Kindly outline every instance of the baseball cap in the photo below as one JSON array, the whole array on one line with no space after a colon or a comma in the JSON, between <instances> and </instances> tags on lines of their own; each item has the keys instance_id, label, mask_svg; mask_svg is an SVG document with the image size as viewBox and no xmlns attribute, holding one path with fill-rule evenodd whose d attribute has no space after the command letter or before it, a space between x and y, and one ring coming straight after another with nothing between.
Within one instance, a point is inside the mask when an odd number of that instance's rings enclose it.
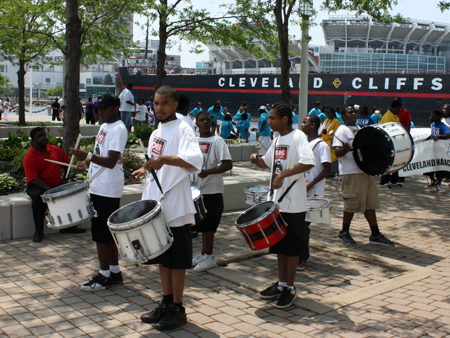
<instances>
[{"instance_id":1,"label":"baseball cap","mask_svg":"<svg viewBox=\"0 0 450 338\"><path fill-rule=\"evenodd\" d=\"M266 106L263 106L263 105L259 107L259 110L266 110Z\"/></svg>"},{"instance_id":2,"label":"baseball cap","mask_svg":"<svg viewBox=\"0 0 450 338\"><path fill-rule=\"evenodd\" d=\"M97 108L102 109L106 109L110 107L119 106L120 106L120 100L117 96L110 94L104 94L98 98L98 103L94 105Z\"/></svg>"}]
</instances>

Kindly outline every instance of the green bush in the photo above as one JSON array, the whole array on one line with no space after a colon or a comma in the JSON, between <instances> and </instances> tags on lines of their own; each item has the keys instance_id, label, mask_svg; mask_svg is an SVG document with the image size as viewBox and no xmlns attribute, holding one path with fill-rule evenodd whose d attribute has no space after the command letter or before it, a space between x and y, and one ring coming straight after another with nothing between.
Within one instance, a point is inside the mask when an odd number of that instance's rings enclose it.
<instances>
[{"instance_id":1,"label":"green bush","mask_svg":"<svg viewBox=\"0 0 450 338\"><path fill-rule=\"evenodd\" d=\"M12 161L10 162L12 166L12 172L17 175L24 175L23 161L25 156L29 149L25 148L16 148L14 152L14 157Z\"/></svg>"},{"instance_id":2,"label":"green bush","mask_svg":"<svg viewBox=\"0 0 450 338\"><path fill-rule=\"evenodd\" d=\"M139 138L136 136L132 134L129 134L128 137L127 141L127 145L131 148L135 148L139 147Z\"/></svg>"},{"instance_id":3,"label":"green bush","mask_svg":"<svg viewBox=\"0 0 450 338\"><path fill-rule=\"evenodd\" d=\"M0 149L0 161L9 161L13 160L14 156L14 150L7 146L2 146Z\"/></svg>"},{"instance_id":4,"label":"green bush","mask_svg":"<svg viewBox=\"0 0 450 338\"><path fill-rule=\"evenodd\" d=\"M6 190L11 190L11 188L18 185L15 179L16 178L11 177L9 173L3 173L5 174L0 174L0 191L3 192L8 191Z\"/></svg>"},{"instance_id":5,"label":"green bush","mask_svg":"<svg viewBox=\"0 0 450 338\"><path fill-rule=\"evenodd\" d=\"M150 137L150 136L154 130L154 129L152 126L148 125L139 125L134 128L134 135L139 139L143 140L144 141L148 141Z\"/></svg>"},{"instance_id":6,"label":"green bush","mask_svg":"<svg viewBox=\"0 0 450 338\"><path fill-rule=\"evenodd\" d=\"M122 159L123 169L127 170L131 172L138 169L142 167L143 163L143 161L140 157L128 150L125 150L123 156L122 154Z\"/></svg>"}]
</instances>

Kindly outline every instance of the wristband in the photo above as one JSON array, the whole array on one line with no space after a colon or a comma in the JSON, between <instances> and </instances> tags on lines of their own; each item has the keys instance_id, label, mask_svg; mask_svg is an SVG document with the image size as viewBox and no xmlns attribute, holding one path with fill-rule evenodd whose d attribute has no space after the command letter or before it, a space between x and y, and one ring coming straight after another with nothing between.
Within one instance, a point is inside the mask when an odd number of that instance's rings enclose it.
<instances>
[{"instance_id":1,"label":"wristband","mask_svg":"<svg viewBox=\"0 0 450 338\"><path fill-rule=\"evenodd\" d=\"M85 160L89 162L91 161L93 157L93 153L89 152L87 155Z\"/></svg>"}]
</instances>

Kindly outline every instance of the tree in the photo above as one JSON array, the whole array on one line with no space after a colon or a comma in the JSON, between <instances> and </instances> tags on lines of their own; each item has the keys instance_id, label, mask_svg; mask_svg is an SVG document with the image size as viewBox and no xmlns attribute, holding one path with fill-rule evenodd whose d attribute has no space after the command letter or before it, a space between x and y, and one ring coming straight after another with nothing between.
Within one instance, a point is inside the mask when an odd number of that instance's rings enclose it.
<instances>
[{"instance_id":1,"label":"tree","mask_svg":"<svg viewBox=\"0 0 450 338\"><path fill-rule=\"evenodd\" d=\"M59 85L53 88L48 89L45 94L48 97L62 97L63 86L61 85Z\"/></svg>"},{"instance_id":2,"label":"tree","mask_svg":"<svg viewBox=\"0 0 450 338\"><path fill-rule=\"evenodd\" d=\"M79 98L80 68L81 64L87 65L97 63L99 57L108 60L112 59L114 53L121 51L128 51L131 45L131 37L127 34L130 21L134 10L138 9L139 0L65 0L65 6L58 7L57 15L63 28L65 28L65 33L59 36L51 35L55 46L62 50L65 57L66 71L64 81L64 103L66 107L64 114L64 150L68 153L70 147L74 144L79 132Z\"/></svg>"},{"instance_id":3,"label":"tree","mask_svg":"<svg viewBox=\"0 0 450 338\"><path fill-rule=\"evenodd\" d=\"M54 5L51 0L0 0L0 7L1 18L0 23L0 36L1 52L3 56L14 64L19 64L18 77L19 121L20 125L25 125L25 65L34 61L38 63L51 48L49 35L53 34L54 22L48 15Z\"/></svg>"},{"instance_id":4,"label":"tree","mask_svg":"<svg viewBox=\"0 0 450 338\"><path fill-rule=\"evenodd\" d=\"M103 84L106 85L112 85L114 84L112 76L109 74L108 74L104 77Z\"/></svg>"},{"instance_id":5,"label":"tree","mask_svg":"<svg viewBox=\"0 0 450 338\"><path fill-rule=\"evenodd\" d=\"M155 88L158 88L163 85L164 79L166 75L165 66L166 56L166 48L173 43L169 38L177 38L189 42L204 42L208 43L220 41L227 41L231 43L231 33L237 30L233 28L228 19L236 19L236 16L232 15L226 11L220 15L214 16L204 9L200 8L195 8L192 4L191 0L175 0L171 2L168 0L146 0L144 6L144 11L140 13L147 17L153 22L158 21L158 30L153 30L151 35L159 37L159 45L157 53L157 67ZM193 48L192 52L200 52L200 48Z\"/></svg>"},{"instance_id":6,"label":"tree","mask_svg":"<svg viewBox=\"0 0 450 338\"><path fill-rule=\"evenodd\" d=\"M1 75L0 76L0 93L4 95L7 95L12 93L11 86L9 83L9 79L8 78Z\"/></svg>"}]
</instances>

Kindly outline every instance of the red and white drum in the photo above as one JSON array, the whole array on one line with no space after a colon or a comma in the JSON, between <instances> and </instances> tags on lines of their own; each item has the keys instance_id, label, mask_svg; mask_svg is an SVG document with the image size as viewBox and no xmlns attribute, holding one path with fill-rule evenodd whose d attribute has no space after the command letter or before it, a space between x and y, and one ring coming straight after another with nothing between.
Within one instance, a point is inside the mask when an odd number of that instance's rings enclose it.
<instances>
[{"instance_id":1,"label":"red and white drum","mask_svg":"<svg viewBox=\"0 0 450 338\"><path fill-rule=\"evenodd\" d=\"M277 205L273 201L268 201L256 205L246 210L237 217L235 221L236 226L243 236L251 250L261 250L269 247L281 241L286 235L287 231L286 229L287 225L282 218Z\"/></svg>"}]
</instances>

